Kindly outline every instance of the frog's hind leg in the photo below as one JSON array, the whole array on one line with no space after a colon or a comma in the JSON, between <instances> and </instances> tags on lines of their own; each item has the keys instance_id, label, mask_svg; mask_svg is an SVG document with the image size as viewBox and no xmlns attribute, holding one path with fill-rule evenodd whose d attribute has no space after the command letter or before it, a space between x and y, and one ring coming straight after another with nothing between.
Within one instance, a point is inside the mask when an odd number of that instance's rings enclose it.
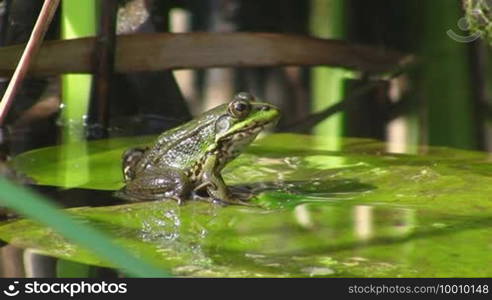
<instances>
[{"instance_id":1,"label":"frog's hind leg","mask_svg":"<svg viewBox=\"0 0 492 300\"><path fill-rule=\"evenodd\" d=\"M186 176L178 170L169 169L164 171L149 171L139 175L131 181L127 182L126 186L116 193L116 196L131 201L149 201L169 199L173 199L177 201L181 204L184 200L188 199L190 195L189 182Z\"/></svg>"},{"instance_id":2,"label":"frog's hind leg","mask_svg":"<svg viewBox=\"0 0 492 300\"><path fill-rule=\"evenodd\" d=\"M149 149L147 148L130 148L123 153L122 157L123 175L125 182L128 182L135 178L135 173L134 171L136 166L143 156L145 152Z\"/></svg>"}]
</instances>

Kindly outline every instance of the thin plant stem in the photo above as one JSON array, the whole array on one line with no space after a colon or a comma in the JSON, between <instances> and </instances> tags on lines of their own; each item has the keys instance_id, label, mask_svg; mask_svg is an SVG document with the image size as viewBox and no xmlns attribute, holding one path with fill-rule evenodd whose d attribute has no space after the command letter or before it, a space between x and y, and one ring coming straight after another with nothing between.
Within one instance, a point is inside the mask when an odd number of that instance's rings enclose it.
<instances>
[{"instance_id":1,"label":"thin plant stem","mask_svg":"<svg viewBox=\"0 0 492 300\"><path fill-rule=\"evenodd\" d=\"M48 28L59 4L60 0L45 0L30 37L15 71L0 103L0 125L3 123L11 105L28 71L30 64L37 53Z\"/></svg>"},{"instance_id":2,"label":"thin plant stem","mask_svg":"<svg viewBox=\"0 0 492 300\"><path fill-rule=\"evenodd\" d=\"M369 82L353 92L348 96L344 99L332 105L320 112L312 114L303 119L290 124L288 124L279 129L279 132L303 132L311 129L315 126L329 117L341 111L351 104L361 99L361 96L367 93L378 85L378 82Z\"/></svg>"}]
</instances>

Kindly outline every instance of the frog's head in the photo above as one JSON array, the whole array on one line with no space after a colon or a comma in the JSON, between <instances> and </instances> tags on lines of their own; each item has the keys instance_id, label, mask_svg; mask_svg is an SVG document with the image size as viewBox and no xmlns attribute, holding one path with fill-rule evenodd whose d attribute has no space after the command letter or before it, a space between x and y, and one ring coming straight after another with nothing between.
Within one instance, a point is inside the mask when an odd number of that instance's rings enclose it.
<instances>
[{"instance_id":1,"label":"frog's head","mask_svg":"<svg viewBox=\"0 0 492 300\"><path fill-rule=\"evenodd\" d=\"M215 133L215 145L219 145L219 150L223 152L227 151L230 156L235 156L246 146L252 142L261 130L268 126L272 126L278 121L280 114L278 108L271 104L257 101L254 96L245 92L241 92L236 95L231 102L222 106L222 112L216 120L214 125Z\"/></svg>"}]
</instances>

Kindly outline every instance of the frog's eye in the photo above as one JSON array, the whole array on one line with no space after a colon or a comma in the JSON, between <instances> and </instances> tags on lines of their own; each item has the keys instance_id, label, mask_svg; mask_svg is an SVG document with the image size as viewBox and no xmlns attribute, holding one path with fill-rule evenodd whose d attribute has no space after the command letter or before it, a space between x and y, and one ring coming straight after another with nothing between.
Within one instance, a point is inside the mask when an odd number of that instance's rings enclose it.
<instances>
[{"instance_id":1,"label":"frog's eye","mask_svg":"<svg viewBox=\"0 0 492 300\"><path fill-rule=\"evenodd\" d=\"M229 104L228 109L228 114L233 117L237 119L241 119L247 116L249 113L251 109L251 104L247 101L245 101L241 99L236 99Z\"/></svg>"},{"instance_id":2,"label":"frog's eye","mask_svg":"<svg viewBox=\"0 0 492 300\"><path fill-rule=\"evenodd\" d=\"M228 130L230 126L231 122L230 121L230 116L226 115L224 116L222 116L216 121L215 126L215 132L218 133L222 133Z\"/></svg>"}]
</instances>

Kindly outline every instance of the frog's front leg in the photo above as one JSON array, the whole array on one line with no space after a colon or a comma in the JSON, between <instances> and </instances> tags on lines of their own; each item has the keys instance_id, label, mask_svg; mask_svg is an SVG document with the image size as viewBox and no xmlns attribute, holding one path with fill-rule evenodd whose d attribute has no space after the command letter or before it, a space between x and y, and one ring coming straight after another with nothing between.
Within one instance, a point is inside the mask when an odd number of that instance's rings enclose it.
<instances>
[{"instance_id":1,"label":"frog's front leg","mask_svg":"<svg viewBox=\"0 0 492 300\"><path fill-rule=\"evenodd\" d=\"M221 175L217 170L218 159L216 155L209 155L206 160L202 168L203 170L201 176L201 183L194 190L195 194L195 198L198 198L200 200L205 200L213 202L218 200L227 203L233 204L250 205L249 203L233 198L230 193ZM207 199L206 197L198 196L196 192L205 189L209 197Z\"/></svg>"},{"instance_id":2,"label":"frog's front leg","mask_svg":"<svg viewBox=\"0 0 492 300\"><path fill-rule=\"evenodd\" d=\"M161 200L167 198L176 199L180 204L185 200L189 198L191 186L189 180L182 171L174 169L148 169L143 172L127 183L121 190L116 193L118 197L133 201L138 201Z\"/></svg>"}]
</instances>

